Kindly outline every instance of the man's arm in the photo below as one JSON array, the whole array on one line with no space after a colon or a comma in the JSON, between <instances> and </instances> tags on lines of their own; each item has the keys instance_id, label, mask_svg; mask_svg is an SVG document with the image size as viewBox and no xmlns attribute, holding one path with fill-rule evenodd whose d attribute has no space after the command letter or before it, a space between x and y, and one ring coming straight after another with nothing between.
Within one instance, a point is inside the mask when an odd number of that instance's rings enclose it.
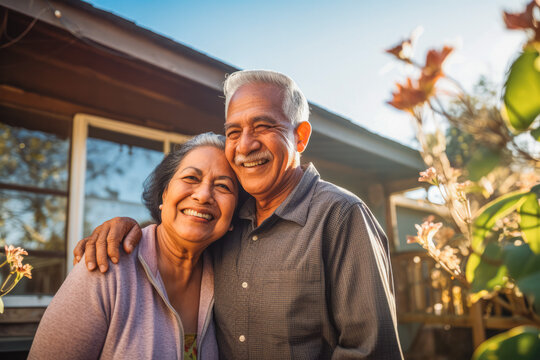
<instances>
[{"instance_id":1,"label":"man's arm","mask_svg":"<svg viewBox=\"0 0 540 360\"><path fill-rule=\"evenodd\" d=\"M365 204L358 203L345 210L341 216L341 222L330 240L328 251L326 275L328 280L326 289L329 306L330 317L333 321L337 331L337 343L332 359L401 359L402 357L397 330L397 323L387 239L382 230Z\"/></svg>"},{"instance_id":2,"label":"man's arm","mask_svg":"<svg viewBox=\"0 0 540 360\"><path fill-rule=\"evenodd\" d=\"M123 243L123 248L127 253L131 253L138 244L142 236L140 225L133 219L128 217L117 217L105 222L96 228L90 236L79 241L73 251L74 257L74 264L78 263L84 254L86 265L89 271L93 271L97 264L101 272L105 273L108 269L108 259L110 258L112 262L116 264L119 258L119 252L120 244Z\"/></svg>"}]
</instances>

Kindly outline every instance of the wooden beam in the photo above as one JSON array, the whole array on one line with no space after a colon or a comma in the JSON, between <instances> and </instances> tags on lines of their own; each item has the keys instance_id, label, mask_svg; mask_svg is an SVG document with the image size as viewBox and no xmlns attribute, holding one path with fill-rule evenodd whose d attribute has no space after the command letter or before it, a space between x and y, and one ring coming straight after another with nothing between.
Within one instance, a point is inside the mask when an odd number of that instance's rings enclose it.
<instances>
[{"instance_id":1,"label":"wooden beam","mask_svg":"<svg viewBox=\"0 0 540 360\"><path fill-rule=\"evenodd\" d=\"M187 118L195 119L212 117L220 122L224 121L220 118L222 110L218 115L215 111L209 111L203 105L199 108L181 101L185 97L190 98L189 91L180 88L176 89L178 96L173 98L167 94L173 91L170 86L165 90L163 85L165 82L157 85L155 80L150 83L143 84L133 75L132 81L126 81L119 76L113 77L109 75L104 71L79 65L78 61L69 62L46 56L40 55L40 52L35 49L29 50L20 50L13 50L12 53L26 59L34 59L36 64L46 64L54 67L67 75L71 73L81 76L81 80L89 78L93 81L98 80L103 83L115 88L118 94L123 94L127 96L131 93L137 94L143 98L150 99L159 103L171 105L176 108L178 113L182 113ZM162 92L153 91L151 87L160 85ZM71 92L75 95L77 87L74 87ZM81 81L80 86L84 86ZM215 106L209 106L210 109Z\"/></svg>"},{"instance_id":2,"label":"wooden beam","mask_svg":"<svg viewBox=\"0 0 540 360\"><path fill-rule=\"evenodd\" d=\"M41 21L69 32L74 33L79 37L87 39L135 58L175 74L185 77L210 88L221 90L225 75L225 68L235 69L216 60L188 48L133 24L126 20L93 8L89 11L83 8L88 5L83 3L79 5L50 0L21 1L17 0L4 0L2 5L33 18L39 17ZM44 8L51 7L60 11L62 15L61 19L56 18L53 9L43 12ZM186 55L191 51L193 56ZM69 24L77 24L75 28Z\"/></svg>"},{"instance_id":3,"label":"wooden beam","mask_svg":"<svg viewBox=\"0 0 540 360\"><path fill-rule=\"evenodd\" d=\"M37 111L54 116L64 116L68 119L72 119L75 114L80 113L85 113L132 123L163 130L170 131L175 130L170 127L165 126L165 124L137 118L129 117L120 114L102 110L98 108L83 105L31 92L26 91L22 89L5 84L0 84L0 105L19 109L27 111Z\"/></svg>"},{"instance_id":4,"label":"wooden beam","mask_svg":"<svg viewBox=\"0 0 540 360\"><path fill-rule=\"evenodd\" d=\"M398 313L398 321L401 323L418 323L429 324L448 325L456 327L472 327L472 321L470 316L465 315L461 316L457 315L438 315L422 313L414 313L408 312L406 313ZM534 325L534 322L526 318L518 316L511 316L507 317L503 316L482 316L482 322L486 329L508 330L517 326L526 325Z\"/></svg>"},{"instance_id":5,"label":"wooden beam","mask_svg":"<svg viewBox=\"0 0 540 360\"><path fill-rule=\"evenodd\" d=\"M408 198L400 194L391 196L393 205L401 207L425 212L433 213L442 217L451 218L450 212L446 206L432 203L426 200L417 200Z\"/></svg>"},{"instance_id":6,"label":"wooden beam","mask_svg":"<svg viewBox=\"0 0 540 360\"><path fill-rule=\"evenodd\" d=\"M389 194L399 193L410 190L422 187L418 181L418 177L414 177L384 182L384 186L386 190Z\"/></svg>"}]
</instances>

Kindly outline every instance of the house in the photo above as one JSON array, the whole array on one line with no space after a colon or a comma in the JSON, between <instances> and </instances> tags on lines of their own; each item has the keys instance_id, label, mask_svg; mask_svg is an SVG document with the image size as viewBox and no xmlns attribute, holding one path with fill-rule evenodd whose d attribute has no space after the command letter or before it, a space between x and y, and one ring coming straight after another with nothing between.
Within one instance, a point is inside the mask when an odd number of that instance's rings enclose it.
<instances>
[{"instance_id":1,"label":"house","mask_svg":"<svg viewBox=\"0 0 540 360\"><path fill-rule=\"evenodd\" d=\"M0 19L4 24L0 46L0 217L0 242L22 246L29 251L28 261L35 267L32 280L24 279L11 295L5 297L6 311L0 318L0 351L20 351L28 348L42 313L71 267L73 246L102 221L117 215L131 216L142 222L150 219L140 201L141 185L144 178L168 150L197 133L208 131L223 133L224 103L221 88L226 75L237 68L84 2L76 0L0 0ZM417 174L424 166L417 151L370 132L351 121L314 104L310 104L313 135L302 161L313 162L324 178L350 190L365 200L391 237L396 223L390 204L390 195L416 186Z\"/></svg>"}]
</instances>

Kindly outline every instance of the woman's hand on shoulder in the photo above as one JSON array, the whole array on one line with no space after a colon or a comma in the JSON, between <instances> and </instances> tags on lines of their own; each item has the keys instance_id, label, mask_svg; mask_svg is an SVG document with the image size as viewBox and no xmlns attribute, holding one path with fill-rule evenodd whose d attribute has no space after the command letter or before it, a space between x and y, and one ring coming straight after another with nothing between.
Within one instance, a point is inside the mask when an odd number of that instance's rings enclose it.
<instances>
[{"instance_id":1,"label":"woman's hand on shoulder","mask_svg":"<svg viewBox=\"0 0 540 360\"><path fill-rule=\"evenodd\" d=\"M78 263L84 254L87 268L90 271L95 270L97 265L103 274L108 270L108 259L110 258L113 263L118 264L120 243L123 243L123 248L127 253L131 253L138 244L142 236L142 232L140 226L134 219L127 217L116 217L107 221L95 228L91 235L79 241L73 252L74 256L74 264Z\"/></svg>"}]
</instances>

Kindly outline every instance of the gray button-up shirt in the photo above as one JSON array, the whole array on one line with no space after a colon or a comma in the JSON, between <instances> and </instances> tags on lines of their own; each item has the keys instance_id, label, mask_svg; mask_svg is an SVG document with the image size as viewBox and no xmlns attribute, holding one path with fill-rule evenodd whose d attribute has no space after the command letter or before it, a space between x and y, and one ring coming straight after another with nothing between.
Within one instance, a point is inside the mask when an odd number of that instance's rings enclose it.
<instances>
[{"instance_id":1,"label":"gray button-up shirt","mask_svg":"<svg viewBox=\"0 0 540 360\"><path fill-rule=\"evenodd\" d=\"M397 333L395 305L387 239L380 226L364 203L352 193L321 180L313 165L309 165L296 188L269 218L257 227L254 200L250 198L239 211L239 218L230 234L213 246L215 269L215 315L220 357L226 359L398 359L402 357Z\"/></svg>"}]
</instances>

